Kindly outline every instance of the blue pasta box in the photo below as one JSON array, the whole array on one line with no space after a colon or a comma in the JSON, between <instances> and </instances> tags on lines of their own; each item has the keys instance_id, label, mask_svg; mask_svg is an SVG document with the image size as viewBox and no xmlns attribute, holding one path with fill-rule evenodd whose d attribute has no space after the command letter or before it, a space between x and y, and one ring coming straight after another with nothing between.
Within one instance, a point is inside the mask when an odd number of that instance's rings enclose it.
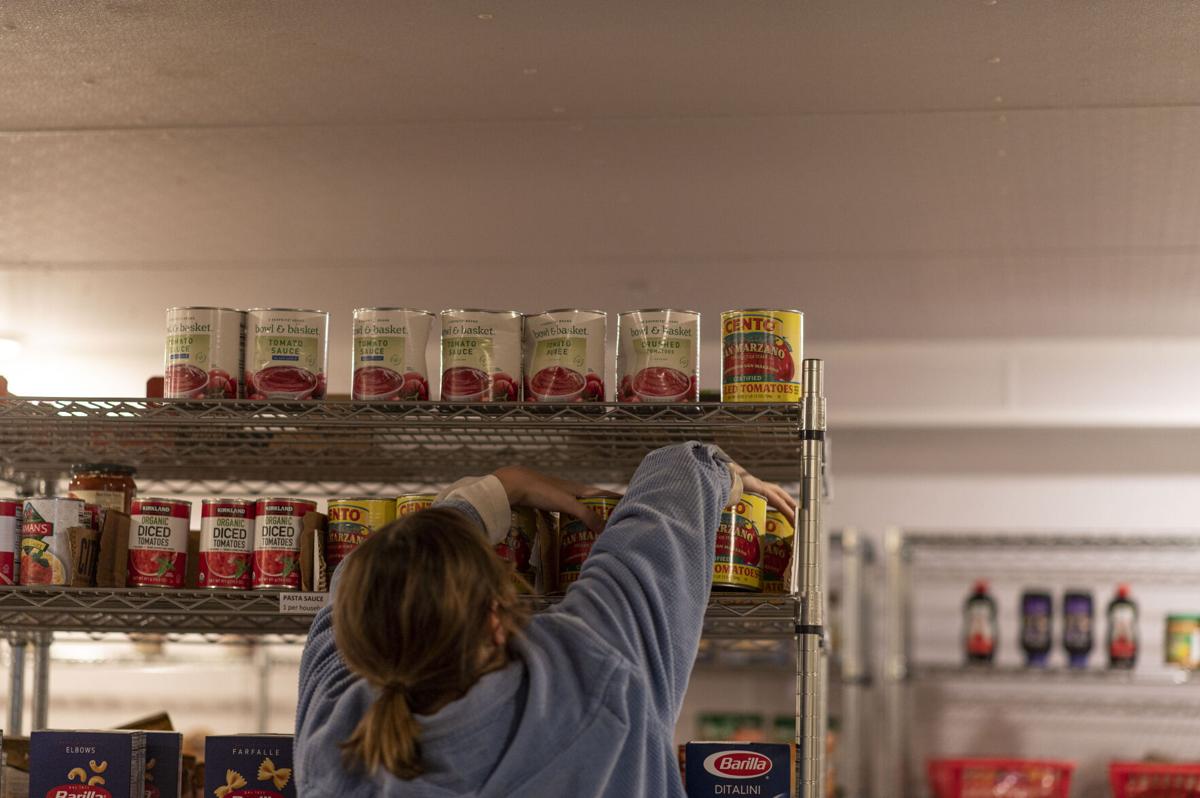
<instances>
[{"instance_id":1,"label":"blue pasta box","mask_svg":"<svg viewBox=\"0 0 1200 798\"><path fill-rule=\"evenodd\" d=\"M690 742L685 747L685 784L688 798L727 798L731 796L757 798L791 798L795 793L796 745L788 743L711 742Z\"/></svg>"},{"instance_id":2,"label":"blue pasta box","mask_svg":"<svg viewBox=\"0 0 1200 798\"><path fill-rule=\"evenodd\" d=\"M145 787L145 798L181 798L182 788L182 733L171 731L145 731L146 744Z\"/></svg>"},{"instance_id":3,"label":"blue pasta box","mask_svg":"<svg viewBox=\"0 0 1200 798\"><path fill-rule=\"evenodd\" d=\"M297 798L293 777L293 738L289 735L246 734L207 737L205 745L205 785L204 798Z\"/></svg>"},{"instance_id":4,"label":"blue pasta box","mask_svg":"<svg viewBox=\"0 0 1200 798\"><path fill-rule=\"evenodd\" d=\"M30 798L144 798L145 752L145 735L139 731L48 731L33 731L30 744Z\"/></svg>"}]
</instances>

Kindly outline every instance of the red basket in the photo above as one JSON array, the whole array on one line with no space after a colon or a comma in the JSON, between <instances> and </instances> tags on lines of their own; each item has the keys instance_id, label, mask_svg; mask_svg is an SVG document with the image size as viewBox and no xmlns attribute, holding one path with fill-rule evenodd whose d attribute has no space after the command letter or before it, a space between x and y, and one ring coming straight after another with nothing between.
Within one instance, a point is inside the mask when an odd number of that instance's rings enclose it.
<instances>
[{"instance_id":1,"label":"red basket","mask_svg":"<svg viewBox=\"0 0 1200 798\"><path fill-rule=\"evenodd\" d=\"M1200 798L1200 764L1166 764L1113 762L1109 768L1109 778L1114 798Z\"/></svg>"},{"instance_id":2,"label":"red basket","mask_svg":"<svg viewBox=\"0 0 1200 798\"><path fill-rule=\"evenodd\" d=\"M929 761L927 767L930 787L936 798L1069 798L1071 777L1075 767L1073 763L1060 761L1001 759L947 759Z\"/></svg>"}]
</instances>

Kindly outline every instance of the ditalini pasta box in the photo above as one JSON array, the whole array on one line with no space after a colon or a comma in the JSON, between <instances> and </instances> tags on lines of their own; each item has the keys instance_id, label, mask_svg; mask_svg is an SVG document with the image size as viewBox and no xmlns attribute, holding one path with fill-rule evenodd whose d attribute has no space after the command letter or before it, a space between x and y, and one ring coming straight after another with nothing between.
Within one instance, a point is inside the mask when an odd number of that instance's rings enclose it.
<instances>
[{"instance_id":1,"label":"ditalini pasta box","mask_svg":"<svg viewBox=\"0 0 1200 798\"><path fill-rule=\"evenodd\" d=\"M791 798L795 789L795 744L732 742L691 742L686 745L685 760L685 782L688 798L727 798L731 796L759 798Z\"/></svg>"},{"instance_id":2,"label":"ditalini pasta box","mask_svg":"<svg viewBox=\"0 0 1200 798\"><path fill-rule=\"evenodd\" d=\"M210 736L205 739L205 798L297 798L293 777L293 738L289 735L248 735Z\"/></svg>"},{"instance_id":3,"label":"ditalini pasta box","mask_svg":"<svg viewBox=\"0 0 1200 798\"><path fill-rule=\"evenodd\" d=\"M182 791L182 733L172 731L146 731L145 798L180 798Z\"/></svg>"},{"instance_id":4,"label":"ditalini pasta box","mask_svg":"<svg viewBox=\"0 0 1200 798\"><path fill-rule=\"evenodd\" d=\"M30 795L40 798L144 798L145 752L145 734L139 731L34 731L31 736L30 751Z\"/></svg>"}]
</instances>

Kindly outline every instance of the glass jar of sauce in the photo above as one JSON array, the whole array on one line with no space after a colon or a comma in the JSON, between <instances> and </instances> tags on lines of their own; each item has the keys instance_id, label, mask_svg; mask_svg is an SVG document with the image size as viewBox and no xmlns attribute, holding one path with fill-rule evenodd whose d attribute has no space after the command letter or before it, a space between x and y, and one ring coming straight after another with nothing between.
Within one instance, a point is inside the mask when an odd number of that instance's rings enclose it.
<instances>
[{"instance_id":1,"label":"glass jar of sauce","mask_svg":"<svg viewBox=\"0 0 1200 798\"><path fill-rule=\"evenodd\" d=\"M86 503L95 505L105 510L114 509L128 514L131 510L132 501L136 497L137 489L134 480L136 469L125 465L105 463L92 463L72 465L69 492L71 497L81 499Z\"/></svg>"}]
</instances>

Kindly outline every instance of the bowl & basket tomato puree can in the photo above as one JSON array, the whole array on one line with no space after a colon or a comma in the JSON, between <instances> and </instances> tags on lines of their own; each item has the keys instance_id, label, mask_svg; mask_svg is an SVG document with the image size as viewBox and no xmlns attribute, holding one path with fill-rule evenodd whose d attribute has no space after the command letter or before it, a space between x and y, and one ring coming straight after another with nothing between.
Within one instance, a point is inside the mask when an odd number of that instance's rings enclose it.
<instances>
[{"instance_id":1,"label":"bowl & basket tomato puree can","mask_svg":"<svg viewBox=\"0 0 1200 798\"><path fill-rule=\"evenodd\" d=\"M532 557L537 536L537 515L534 509L527 507L513 507L510 529L504 540L494 546L495 551L503 559L512 564L514 581L520 593L528 592L535 578Z\"/></svg>"},{"instance_id":2,"label":"bowl & basket tomato puree can","mask_svg":"<svg viewBox=\"0 0 1200 798\"><path fill-rule=\"evenodd\" d=\"M252 562L254 546L255 504L250 500L226 498L207 498L202 500L199 551L198 583L201 588L247 590L252 587Z\"/></svg>"},{"instance_id":3,"label":"bowl & basket tomato puree can","mask_svg":"<svg viewBox=\"0 0 1200 798\"><path fill-rule=\"evenodd\" d=\"M342 561L370 534L380 529L396 519L396 500L365 497L358 498L332 499L328 501L328 533L326 549L326 565L331 572Z\"/></svg>"},{"instance_id":4,"label":"bowl & basket tomato puree can","mask_svg":"<svg viewBox=\"0 0 1200 798\"><path fill-rule=\"evenodd\" d=\"M319 310L260 308L247 311L245 358L245 389L247 398L261 400L303 400L324 398L326 391L328 312Z\"/></svg>"},{"instance_id":5,"label":"bowl & basket tomato puree can","mask_svg":"<svg viewBox=\"0 0 1200 798\"><path fill-rule=\"evenodd\" d=\"M747 309L722 312L722 370L721 401L764 403L799 402L802 398L803 312L796 310Z\"/></svg>"},{"instance_id":6,"label":"bowl & basket tomato puree can","mask_svg":"<svg viewBox=\"0 0 1200 798\"><path fill-rule=\"evenodd\" d=\"M11 585L16 584L17 575L16 570L17 551L22 512L22 501L14 498L0 498L0 585Z\"/></svg>"},{"instance_id":7,"label":"bowl & basket tomato puree can","mask_svg":"<svg viewBox=\"0 0 1200 798\"><path fill-rule=\"evenodd\" d=\"M255 534L252 571L252 588L256 590L269 589L298 590L301 585L300 561L301 539L304 518L307 513L316 511L317 505L313 501L290 498L266 498L257 500L255 507Z\"/></svg>"},{"instance_id":8,"label":"bowl & basket tomato puree can","mask_svg":"<svg viewBox=\"0 0 1200 798\"><path fill-rule=\"evenodd\" d=\"M523 315L517 311L459 310L441 311L441 401L459 403L519 401L521 397L522 377L522 339Z\"/></svg>"},{"instance_id":9,"label":"bowl & basket tomato puree can","mask_svg":"<svg viewBox=\"0 0 1200 798\"><path fill-rule=\"evenodd\" d=\"M771 507L766 511L763 539L763 591L767 593L787 593L790 588L790 570L795 536L793 523L784 514Z\"/></svg>"},{"instance_id":10,"label":"bowl & basket tomato puree can","mask_svg":"<svg viewBox=\"0 0 1200 798\"><path fill-rule=\"evenodd\" d=\"M713 589L721 590L761 591L763 586L762 565L763 553L762 532L766 524L767 503L766 498L758 494L746 492L737 502L723 509L717 535L713 579Z\"/></svg>"},{"instance_id":11,"label":"bowl & basket tomato puree can","mask_svg":"<svg viewBox=\"0 0 1200 798\"><path fill-rule=\"evenodd\" d=\"M580 572L598 537L583 521L564 513L560 515L559 544L559 586L564 589L579 578ZM618 504L620 497L580 497L579 501L594 512L605 524Z\"/></svg>"},{"instance_id":12,"label":"bowl & basket tomato puree can","mask_svg":"<svg viewBox=\"0 0 1200 798\"><path fill-rule=\"evenodd\" d=\"M430 493L413 493L398 496L395 501L395 518L401 518L405 516L431 507L436 499L436 494Z\"/></svg>"},{"instance_id":13,"label":"bowl & basket tomato puree can","mask_svg":"<svg viewBox=\"0 0 1200 798\"><path fill-rule=\"evenodd\" d=\"M617 369L617 401L632 403L697 401L699 395L700 313L689 310L659 309L625 311L618 316Z\"/></svg>"},{"instance_id":14,"label":"bowl & basket tomato puree can","mask_svg":"<svg viewBox=\"0 0 1200 798\"><path fill-rule=\"evenodd\" d=\"M183 500L149 497L135 499L132 504L128 543L127 584L131 586L169 588L181 588L185 586L188 536L192 503Z\"/></svg>"},{"instance_id":15,"label":"bowl & basket tomato puree can","mask_svg":"<svg viewBox=\"0 0 1200 798\"><path fill-rule=\"evenodd\" d=\"M24 585L68 585L72 580L71 569L73 564L68 533L69 528L89 526L83 500L58 497L40 497L23 500L20 530L20 563L19 584Z\"/></svg>"},{"instance_id":16,"label":"bowl & basket tomato puree can","mask_svg":"<svg viewBox=\"0 0 1200 798\"><path fill-rule=\"evenodd\" d=\"M213 399L237 399L241 394L246 316L243 311L228 308L195 306L169 308L166 312L166 342L164 358L164 381L163 394L164 398Z\"/></svg>"},{"instance_id":17,"label":"bowl & basket tomato puree can","mask_svg":"<svg viewBox=\"0 0 1200 798\"><path fill-rule=\"evenodd\" d=\"M525 400L532 402L570 402L603 401L605 397L605 352L607 333L607 313L596 310L556 309L525 316L524 323Z\"/></svg>"},{"instance_id":18,"label":"bowl & basket tomato puree can","mask_svg":"<svg viewBox=\"0 0 1200 798\"><path fill-rule=\"evenodd\" d=\"M426 357L426 349L434 315L428 311L402 308L360 308L353 311L353 354L352 399L359 401L409 401L429 399L428 371Z\"/></svg>"}]
</instances>

